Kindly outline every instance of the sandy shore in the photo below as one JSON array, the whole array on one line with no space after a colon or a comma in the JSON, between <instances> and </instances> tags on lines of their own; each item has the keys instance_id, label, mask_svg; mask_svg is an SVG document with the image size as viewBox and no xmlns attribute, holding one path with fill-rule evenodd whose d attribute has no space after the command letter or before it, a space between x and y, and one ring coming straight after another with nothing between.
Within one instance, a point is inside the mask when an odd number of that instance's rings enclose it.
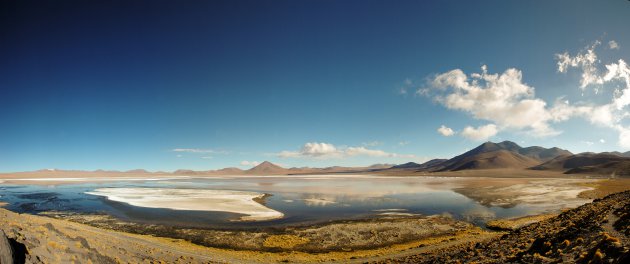
<instances>
[{"instance_id":1,"label":"sandy shore","mask_svg":"<svg viewBox=\"0 0 630 264\"><path fill-rule=\"evenodd\" d=\"M257 221L283 218L284 214L258 203L253 199L262 198L265 194L261 193L226 190L181 189L167 188L100 188L86 194L103 196L110 200L126 203L135 206L151 208L163 208L177 210L211 211L228 212L246 215L239 219L245 221Z\"/></svg>"}]
</instances>

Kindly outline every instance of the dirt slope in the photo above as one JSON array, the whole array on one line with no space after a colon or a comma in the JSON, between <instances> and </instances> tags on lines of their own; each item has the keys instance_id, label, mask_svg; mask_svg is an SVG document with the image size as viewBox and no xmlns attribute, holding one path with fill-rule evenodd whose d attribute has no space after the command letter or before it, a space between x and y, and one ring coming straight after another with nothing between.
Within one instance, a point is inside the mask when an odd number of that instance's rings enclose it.
<instances>
[{"instance_id":1,"label":"dirt slope","mask_svg":"<svg viewBox=\"0 0 630 264\"><path fill-rule=\"evenodd\" d=\"M516 230L500 237L479 243L470 243L432 252L382 260L376 263L630 263L630 191L610 195L604 198L568 211L564 212L557 216Z\"/></svg>"}]
</instances>

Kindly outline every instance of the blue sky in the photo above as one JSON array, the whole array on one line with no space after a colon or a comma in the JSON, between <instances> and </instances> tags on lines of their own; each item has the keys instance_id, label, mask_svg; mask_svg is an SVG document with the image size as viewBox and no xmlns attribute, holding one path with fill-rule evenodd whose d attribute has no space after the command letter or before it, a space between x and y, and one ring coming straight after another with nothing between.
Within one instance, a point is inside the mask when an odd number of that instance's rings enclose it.
<instances>
[{"instance_id":1,"label":"blue sky","mask_svg":"<svg viewBox=\"0 0 630 264\"><path fill-rule=\"evenodd\" d=\"M145 1L16 1L2 3L0 21L0 171L20 171L47 168L76 169L126 169L173 170L183 168L201 170L235 166L245 168L265 159L286 166L370 165L376 163L399 163L454 156L485 141L511 140L523 145L559 146L575 152L630 150L630 133L625 118L625 63L630 60L630 1L573 1ZM439 127L448 128L454 133L446 137L437 131ZM465 83L452 81L463 76ZM589 62L589 54L598 56Z\"/></svg>"}]
</instances>

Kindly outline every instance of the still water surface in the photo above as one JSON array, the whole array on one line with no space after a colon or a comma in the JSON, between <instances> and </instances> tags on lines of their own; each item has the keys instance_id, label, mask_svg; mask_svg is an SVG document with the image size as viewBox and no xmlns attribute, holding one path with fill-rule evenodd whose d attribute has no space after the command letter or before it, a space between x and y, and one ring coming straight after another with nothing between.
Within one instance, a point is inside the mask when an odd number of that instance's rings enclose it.
<instances>
[{"instance_id":1,"label":"still water surface","mask_svg":"<svg viewBox=\"0 0 630 264\"><path fill-rule=\"evenodd\" d=\"M315 176L273 176L255 177L245 176L173 179L146 181L128 181L47 185L28 185L4 184L0 186L0 200L10 203L5 208L15 211L35 214L47 211L67 211L83 213L104 213L128 221L194 227L245 228L315 223L343 219L353 219L377 216L383 214L418 214L422 215L449 214L458 219L463 219L480 225L491 219L522 216L557 210L566 207L573 207L589 201L572 197L561 200L542 202L523 202L510 206L500 206L484 205L456 191L471 179L457 178L351 176ZM110 201L105 197L86 194L100 188L167 188L246 191L270 194L265 200L264 205L284 214L283 219L251 222L236 222L240 215L232 213L201 211L186 211L133 206L123 202Z\"/></svg>"}]
</instances>

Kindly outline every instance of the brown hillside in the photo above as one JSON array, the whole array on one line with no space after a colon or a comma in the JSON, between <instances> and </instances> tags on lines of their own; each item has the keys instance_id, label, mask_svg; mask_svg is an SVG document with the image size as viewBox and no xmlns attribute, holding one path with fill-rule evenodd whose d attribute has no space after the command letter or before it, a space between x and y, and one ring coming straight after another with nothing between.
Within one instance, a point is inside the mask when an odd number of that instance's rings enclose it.
<instances>
[{"instance_id":1,"label":"brown hillside","mask_svg":"<svg viewBox=\"0 0 630 264\"><path fill-rule=\"evenodd\" d=\"M630 160L629 158L627 158L612 154L600 153L599 154L593 153L582 153L574 155L566 156L561 156L557 157L539 165L533 167L530 169L541 170L553 170L564 171L577 168L589 166L596 166L605 164L611 162Z\"/></svg>"},{"instance_id":2,"label":"brown hillside","mask_svg":"<svg viewBox=\"0 0 630 264\"><path fill-rule=\"evenodd\" d=\"M441 171L455 171L473 169L486 169L509 168L527 168L539 164L538 160L507 150L497 150L473 155L471 156L465 157L441 169Z\"/></svg>"},{"instance_id":3,"label":"brown hillside","mask_svg":"<svg viewBox=\"0 0 630 264\"><path fill-rule=\"evenodd\" d=\"M630 160L622 160L620 161L613 161L598 165L590 166L584 166L570 169L564 173L566 174L581 174L596 175L610 177L630 177Z\"/></svg>"},{"instance_id":4,"label":"brown hillside","mask_svg":"<svg viewBox=\"0 0 630 264\"><path fill-rule=\"evenodd\" d=\"M255 175L271 175L286 174L290 171L289 170L281 167L270 162L266 161L255 167L245 171L246 174Z\"/></svg>"}]
</instances>

